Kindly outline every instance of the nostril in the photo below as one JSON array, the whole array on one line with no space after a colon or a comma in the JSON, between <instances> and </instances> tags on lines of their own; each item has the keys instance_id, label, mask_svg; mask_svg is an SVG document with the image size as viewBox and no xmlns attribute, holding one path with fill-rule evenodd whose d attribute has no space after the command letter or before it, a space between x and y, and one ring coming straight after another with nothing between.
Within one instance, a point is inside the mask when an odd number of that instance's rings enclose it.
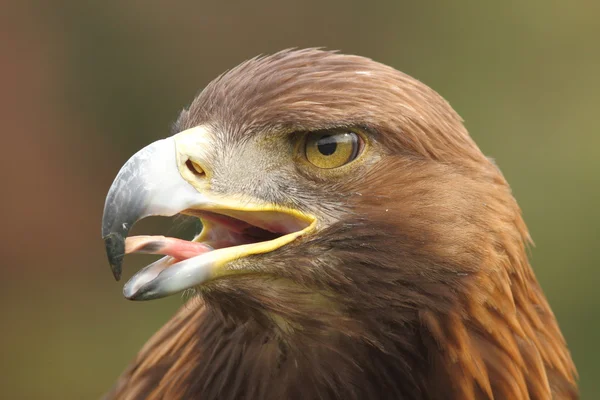
<instances>
[{"instance_id":1,"label":"nostril","mask_svg":"<svg viewBox=\"0 0 600 400\"><path fill-rule=\"evenodd\" d=\"M195 175L200 177L204 177L205 176L205 172L203 168L197 163L189 159L186 162L186 164L187 168Z\"/></svg>"}]
</instances>

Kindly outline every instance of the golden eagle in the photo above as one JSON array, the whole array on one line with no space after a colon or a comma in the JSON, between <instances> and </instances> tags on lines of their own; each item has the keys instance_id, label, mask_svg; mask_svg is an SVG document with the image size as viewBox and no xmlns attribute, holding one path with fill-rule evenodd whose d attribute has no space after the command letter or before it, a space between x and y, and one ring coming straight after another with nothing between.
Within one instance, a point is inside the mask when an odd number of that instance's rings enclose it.
<instances>
[{"instance_id":1,"label":"golden eagle","mask_svg":"<svg viewBox=\"0 0 600 400\"><path fill-rule=\"evenodd\" d=\"M151 300L193 288L196 295L149 341L116 384L108 399L577 399L576 370L554 316L529 265L526 251L530 238L518 206L502 173L476 146L456 112L432 89L399 71L366 58L315 49L289 50L247 61L212 81L178 117L175 136L155 142L138 152L122 167L107 196L102 231L113 273L119 280L123 255L142 251L166 256L141 270L125 286L124 295L131 300ZM130 227L139 219L153 215L171 216L179 213L200 218L204 230L190 241L159 236L127 237Z\"/></svg>"}]
</instances>

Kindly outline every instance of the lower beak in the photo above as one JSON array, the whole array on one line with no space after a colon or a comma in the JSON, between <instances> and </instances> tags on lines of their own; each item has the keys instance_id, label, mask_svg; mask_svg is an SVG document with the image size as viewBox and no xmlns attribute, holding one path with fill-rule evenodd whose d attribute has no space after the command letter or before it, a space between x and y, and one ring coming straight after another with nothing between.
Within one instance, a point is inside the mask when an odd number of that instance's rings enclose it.
<instances>
[{"instance_id":1,"label":"lower beak","mask_svg":"<svg viewBox=\"0 0 600 400\"><path fill-rule=\"evenodd\" d=\"M124 287L124 296L130 299L143 300L164 297L204 283L217 277L234 274L227 268L232 261L251 255L270 252L293 241L315 228L315 218L298 211L240 196L216 196L208 190L200 191L183 177L179 170L189 158L184 154L178 153L177 136L157 141L142 149L127 161L116 177L107 195L102 222L102 233L110 266L116 279L121 277L123 259L126 253L142 252L168 255L139 271ZM179 213L198 216L203 221L203 229L200 235L189 242L165 237L128 237L129 230L137 221L149 216L172 216Z\"/></svg>"}]
</instances>

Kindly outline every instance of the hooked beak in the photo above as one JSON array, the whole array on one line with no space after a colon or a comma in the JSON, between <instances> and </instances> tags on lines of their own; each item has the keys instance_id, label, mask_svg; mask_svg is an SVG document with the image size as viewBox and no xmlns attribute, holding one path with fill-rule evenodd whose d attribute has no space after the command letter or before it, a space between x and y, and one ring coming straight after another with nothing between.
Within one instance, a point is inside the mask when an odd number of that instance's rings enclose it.
<instances>
[{"instance_id":1,"label":"hooked beak","mask_svg":"<svg viewBox=\"0 0 600 400\"><path fill-rule=\"evenodd\" d=\"M132 252L162 254L166 256L141 270L128 281L124 288L125 297L132 300L148 300L167 296L202 284L215 278L248 271L233 270L227 268L232 261L251 255L273 251L291 242L315 228L316 218L296 210L282 207L246 197L216 195L210 191L208 174L190 170L190 162L209 172L207 161L212 146L209 132L204 127L196 127L169 138L152 143L135 154L122 167L109 190L105 204L102 225L102 233L109 262L115 279L120 280L124 255ZM149 216L172 216L180 213L199 217L203 226L202 232L190 241L160 236L146 236L128 237L129 230L138 221Z\"/></svg>"}]
</instances>

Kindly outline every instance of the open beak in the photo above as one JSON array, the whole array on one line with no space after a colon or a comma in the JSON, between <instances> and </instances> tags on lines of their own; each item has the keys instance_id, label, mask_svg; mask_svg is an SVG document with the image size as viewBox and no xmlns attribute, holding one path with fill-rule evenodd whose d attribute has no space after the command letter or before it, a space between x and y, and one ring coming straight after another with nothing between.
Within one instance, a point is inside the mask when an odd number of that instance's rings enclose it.
<instances>
[{"instance_id":1,"label":"open beak","mask_svg":"<svg viewBox=\"0 0 600 400\"><path fill-rule=\"evenodd\" d=\"M152 143L131 157L121 169L110 188L106 199L102 224L102 233L110 266L116 279L120 280L124 254L137 253L164 254L163 258L137 272L127 283L124 288L125 297L132 300L146 300L164 297L199 285L215 278L248 271L229 269L231 261L251 255L271 252L291 242L315 228L315 218L296 210L265 203L256 199L238 196L224 196L211 193L207 174L196 175L188 168L191 160L205 168L211 145L209 134L200 126L168 138ZM196 215L202 221L203 231L190 241L160 236L140 236L128 237L129 230L138 221L149 216L172 216L176 214Z\"/></svg>"}]
</instances>

